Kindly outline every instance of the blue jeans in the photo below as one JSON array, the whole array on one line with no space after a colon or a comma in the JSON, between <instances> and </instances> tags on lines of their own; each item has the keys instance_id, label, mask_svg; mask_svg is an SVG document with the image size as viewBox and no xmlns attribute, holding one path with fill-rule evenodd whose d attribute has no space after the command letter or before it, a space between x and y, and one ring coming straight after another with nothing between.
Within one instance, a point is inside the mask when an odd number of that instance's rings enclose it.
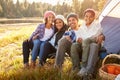
<instances>
[{"instance_id":1,"label":"blue jeans","mask_svg":"<svg viewBox=\"0 0 120 80\"><path fill-rule=\"evenodd\" d=\"M39 54L40 48L42 45L42 43L43 45L45 41L41 41L38 39L34 40L33 39L33 44L34 44L32 52L32 61L36 61L37 57Z\"/></svg>"},{"instance_id":2,"label":"blue jeans","mask_svg":"<svg viewBox=\"0 0 120 80\"><path fill-rule=\"evenodd\" d=\"M46 41L46 43L45 41L42 45L41 43L40 49L41 49L39 53L39 61L43 61L45 64L47 57L48 59L48 55L56 52L56 51L55 47L50 44L52 43L50 43Z\"/></svg>"}]
</instances>

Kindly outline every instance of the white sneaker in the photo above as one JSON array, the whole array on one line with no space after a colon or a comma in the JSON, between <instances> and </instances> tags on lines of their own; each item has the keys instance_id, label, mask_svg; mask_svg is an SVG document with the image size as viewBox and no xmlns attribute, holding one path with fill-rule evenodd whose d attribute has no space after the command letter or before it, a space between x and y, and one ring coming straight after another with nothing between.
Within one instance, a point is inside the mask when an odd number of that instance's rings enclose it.
<instances>
[{"instance_id":1,"label":"white sneaker","mask_svg":"<svg viewBox=\"0 0 120 80\"><path fill-rule=\"evenodd\" d=\"M82 76L83 76L88 73L87 72L86 68L81 68L81 69L77 74L77 75Z\"/></svg>"}]
</instances>

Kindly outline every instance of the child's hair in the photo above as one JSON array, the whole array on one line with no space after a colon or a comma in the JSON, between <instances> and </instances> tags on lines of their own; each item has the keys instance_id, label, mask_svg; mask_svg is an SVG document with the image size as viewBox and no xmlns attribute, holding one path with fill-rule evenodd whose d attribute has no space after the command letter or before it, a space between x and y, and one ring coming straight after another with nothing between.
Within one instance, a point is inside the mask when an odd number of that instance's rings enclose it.
<instances>
[{"instance_id":1,"label":"child's hair","mask_svg":"<svg viewBox=\"0 0 120 80\"><path fill-rule=\"evenodd\" d=\"M84 15L88 12L92 13L93 16L95 16L95 10L90 8L89 8L84 11Z\"/></svg>"}]
</instances>

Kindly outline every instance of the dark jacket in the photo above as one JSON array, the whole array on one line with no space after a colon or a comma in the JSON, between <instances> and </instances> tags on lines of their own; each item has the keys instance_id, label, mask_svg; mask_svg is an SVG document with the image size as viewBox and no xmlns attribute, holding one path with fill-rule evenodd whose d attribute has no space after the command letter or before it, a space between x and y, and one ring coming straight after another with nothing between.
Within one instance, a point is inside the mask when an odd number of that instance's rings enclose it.
<instances>
[{"instance_id":1,"label":"dark jacket","mask_svg":"<svg viewBox=\"0 0 120 80\"><path fill-rule=\"evenodd\" d=\"M55 30L56 32L55 45L54 43L55 46L59 44L58 43L59 39L61 39L63 35L68 28L69 27L65 24L63 28L59 31Z\"/></svg>"}]
</instances>

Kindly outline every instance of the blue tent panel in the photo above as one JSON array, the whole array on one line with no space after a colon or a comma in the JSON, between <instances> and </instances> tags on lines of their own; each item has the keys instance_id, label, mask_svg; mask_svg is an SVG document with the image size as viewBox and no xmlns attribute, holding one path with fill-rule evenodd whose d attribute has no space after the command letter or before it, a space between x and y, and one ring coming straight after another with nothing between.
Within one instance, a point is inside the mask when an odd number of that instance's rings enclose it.
<instances>
[{"instance_id":1,"label":"blue tent panel","mask_svg":"<svg viewBox=\"0 0 120 80\"><path fill-rule=\"evenodd\" d=\"M108 53L116 53L120 52L120 18L111 17L107 16L105 16L101 23L101 25L103 28L103 34L105 35L105 39L103 47L104 46L106 48Z\"/></svg>"}]
</instances>

